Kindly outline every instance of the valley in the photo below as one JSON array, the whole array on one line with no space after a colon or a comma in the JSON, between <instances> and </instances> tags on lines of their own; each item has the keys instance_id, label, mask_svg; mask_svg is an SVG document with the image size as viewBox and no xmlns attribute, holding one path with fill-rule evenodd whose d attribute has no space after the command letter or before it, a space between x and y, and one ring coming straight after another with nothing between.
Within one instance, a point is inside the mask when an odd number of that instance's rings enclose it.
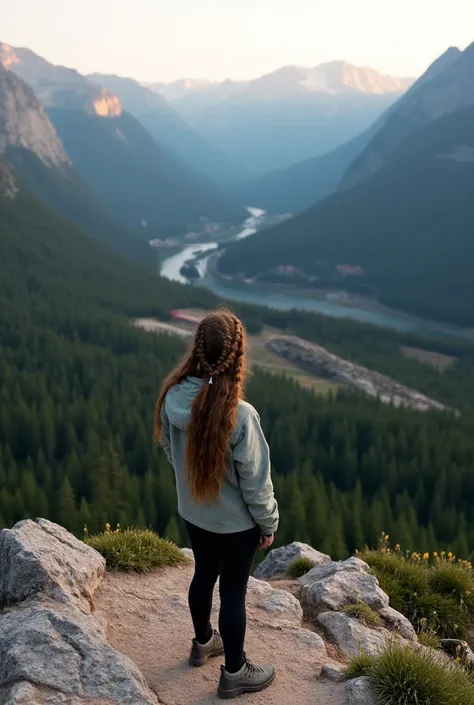
<instances>
[{"instance_id":1,"label":"valley","mask_svg":"<svg viewBox=\"0 0 474 705\"><path fill-rule=\"evenodd\" d=\"M466 557L474 547L472 495L474 347L469 337L472 326L472 120L469 83L470 52L449 52L415 83L337 62L309 69L281 69L239 86L226 82L192 95L192 81L163 96L134 80L92 70L86 75L47 60L32 51L0 43L0 381L0 529L28 516L46 516L81 536L85 523L94 534L107 523L150 528L182 544L187 539L177 507L173 472L161 450L152 445L153 408L161 383L183 352L194 326L171 313L230 308L241 318L249 334L251 370L245 396L257 408L271 451L274 481L282 516L277 542L306 540L341 559L365 544L376 546L382 528L405 546L433 550L443 546ZM200 117L185 119L183 102L205 101ZM441 107L451 100L453 111L435 120L429 109L435 98ZM362 178L354 188L342 179L349 168L351 178ZM383 163L369 175L372 153ZM393 116L403 123L401 139L393 127ZM217 95L216 122L208 120ZM327 266L337 273L322 282ZM451 66L447 81L436 78ZM420 118L416 95L423 98Z\"/></svg>"},{"instance_id":2,"label":"valley","mask_svg":"<svg viewBox=\"0 0 474 705\"><path fill-rule=\"evenodd\" d=\"M314 288L310 290L287 285L256 282L239 277L220 274L216 265L223 245L251 237L274 220L287 218L283 216L270 216L261 209L249 208L250 216L239 230L229 236L227 229L223 234L213 233L214 239L206 241L204 236L199 243L190 245L175 237L166 247L158 246L161 259L159 267L160 275L171 281L187 283L191 280L181 270L187 263L196 268L196 274L192 278L193 283L208 289L218 296L233 301L284 310L297 309L338 318L347 318L380 326L385 326L401 331L409 331L428 337L463 338L474 341L474 330L466 329L423 319L382 305L376 301L341 291ZM168 248L172 253L167 256Z\"/></svg>"}]
</instances>

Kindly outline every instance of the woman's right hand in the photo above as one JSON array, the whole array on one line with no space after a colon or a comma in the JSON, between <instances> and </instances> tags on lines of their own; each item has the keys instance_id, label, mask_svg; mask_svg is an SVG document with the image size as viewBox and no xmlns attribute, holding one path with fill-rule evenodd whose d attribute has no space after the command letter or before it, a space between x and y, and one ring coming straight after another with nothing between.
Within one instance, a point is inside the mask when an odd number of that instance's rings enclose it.
<instances>
[{"instance_id":1,"label":"woman's right hand","mask_svg":"<svg viewBox=\"0 0 474 705\"><path fill-rule=\"evenodd\" d=\"M268 536L262 535L260 541L259 550L266 550L271 547L274 541L274 535Z\"/></svg>"}]
</instances>

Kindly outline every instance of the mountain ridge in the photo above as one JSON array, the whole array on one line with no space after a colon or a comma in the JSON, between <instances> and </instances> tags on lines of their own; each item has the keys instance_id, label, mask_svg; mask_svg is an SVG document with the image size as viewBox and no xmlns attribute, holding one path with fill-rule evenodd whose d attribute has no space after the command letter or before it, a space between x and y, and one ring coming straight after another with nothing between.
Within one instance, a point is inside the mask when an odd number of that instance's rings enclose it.
<instances>
[{"instance_id":1,"label":"mountain ridge","mask_svg":"<svg viewBox=\"0 0 474 705\"><path fill-rule=\"evenodd\" d=\"M332 62L312 69L288 66L251 81L226 81L214 84L187 79L167 86L154 84L153 88L166 97L190 125L216 146L223 150L236 161L243 161L251 172L251 177L289 166L312 157L322 156L366 130L395 99L405 91L411 80L385 77L371 70L360 69L344 62Z\"/></svg>"},{"instance_id":2,"label":"mountain ridge","mask_svg":"<svg viewBox=\"0 0 474 705\"><path fill-rule=\"evenodd\" d=\"M136 118L122 109L119 99L112 93L82 76L75 70L55 66L28 50L17 50L4 44L0 48L0 61L14 69L13 74L28 82L45 109L59 136L74 167L104 208L126 227L136 230L145 241L164 233L191 230L204 216L213 220L241 220L245 211L210 179L196 172L174 155L170 150L159 145Z\"/></svg>"},{"instance_id":3,"label":"mountain ridge","mask_svg":"<svg viewBox=\"0 0 474 705\"><path fill-rule=\"evenodd\" d=\"M451 47L433 63L421 79L413 85L394 107L386 122L359 157L348 169L341 182L341 188L350 188L376 172L393 150L414 132L433 121L455 111L474 105L474 87L472 83L472 73L474 69L474 43L462 52Z\"/></svg>"}]
</instances>

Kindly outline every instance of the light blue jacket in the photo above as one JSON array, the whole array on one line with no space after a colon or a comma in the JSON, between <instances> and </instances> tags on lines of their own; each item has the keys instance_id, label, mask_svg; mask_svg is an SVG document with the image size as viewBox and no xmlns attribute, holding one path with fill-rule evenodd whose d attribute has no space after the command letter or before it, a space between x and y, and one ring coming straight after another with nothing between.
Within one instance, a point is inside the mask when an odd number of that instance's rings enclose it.
<instances>
[{"instance_id":1,"label":"light blue jacket","mask_svg":"<svg viewBox=\"0 0 474 705\"><path fill-rule=\"evenodd\" d=\"M167 456L175 471L178 499L178 510L183 519L203 529L217 533L235 533L251 529L257 524L265 535L269 535L277 531L279 518L278 507L275 499L271 475L269 448L260 425L258 413L251 405L243 401L239 402L237 423L231 437L231 460L223 480L220 496L216 502L203 504L193 499L187 480L185 463L186 431L190 420L192 403L204 383L202 379L190 377L169 390L161 413L162 425L162 443Z\"/></svg>"}]
</instances>

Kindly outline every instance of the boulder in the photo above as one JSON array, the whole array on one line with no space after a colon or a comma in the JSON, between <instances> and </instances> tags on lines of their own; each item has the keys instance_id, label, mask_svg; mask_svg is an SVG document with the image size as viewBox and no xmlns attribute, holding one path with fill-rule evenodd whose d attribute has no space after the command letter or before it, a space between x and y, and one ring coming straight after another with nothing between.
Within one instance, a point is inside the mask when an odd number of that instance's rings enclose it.
<instances>
[{"instance_id":1,"label":"boulder","mask_svg":"<svg viewBox=\"0 0 474 705\"><path fill-rule=\"evenodd\" d=\"M14 609L4 611L0 616L0 688L19 683L18 689L29 687L22 682L29 681L39 688L53 689L58 697L51 702L75 702L74 698L103 700L122 705L157 705L157 699L148 688L140 672L131 660L116 651L104 641L101 628L93 618L78 610L75 606L44 600L40 602L29 601ZM21 693L9 696L13 703L21 703ZM61 701L57 692L64 694L65 699Z\"/></svg>"},{"instance_id":2,"label":"boulder","mask_svg":"<svg viewBox=\"0 0 474 705\"><path fill-rule=\"evenodd\" d=\"M301 626L303 615L303 610L298 600L292 595L285 591L272 589L272 593L269 594L257 603L257 607L272 615L271 623L275 626Z\"/></svg>"},{"instance_id":3,"label":"boulder","mask_svg":"<svg viewBox=\"0 0 474 705\"><path fill-rule=\"evenodd\" d=\"M403 638L409 641L416 642L418 641L418 637L414 628L410 621L402 614L389 606L383 608L379 613L380 617L384 620L390 630L399 635Z\"/></svg>"},{"instance_id":4,"label":"boulder","mask_svg":"<svg viewBox=\"0 0 474 705\"><path fill-rule=\"evenodd\" d=\"M358 655L361 651L370 655L374 654L386 647L390 640L391 636L386 629L376 630L367 627L358 620L343 613L335 612L326 612L319 615L317 619L318 623L322 626L330 639L340 650L346 656Z\"/></svg>"},{"instance_id":5,"label":"boulder","mask_svg":"<svg viewBox=\"0 0 474 705\"><path fill-rule=\"evenodd\" d=\"M342 570L320 580L303 585L301 593L301 603L305 613L314 618L320 613L330 610L337 611L341 610L345 605L357 603L358 599L377 611L389 606L389 599L385 592L381 589L375 576L354 570Z\"/></svg>"},{"instance_id":6,"label":"boulder","mask_svg":"<svg viewBox=\"0 0 474 705\"><path fill-rule=\"evenodd\" d=\"M299 558L307 558L316 565L327 563L331 561L330 557L316 550L307 544L298 542L295 542L286 546L272 550L258 567L255 572L255 577L263 580L267 580L271 578L284 575L293 561Z\"/></svg>"},{"instance_id":7,"label":"boulder","mask_svg":"<svg viewBox=\"0 0 474 705\"><path fill-rule=\"evenodd\" d=\"M370 568L367 563L356 557L352 557L344 561L333 562L333 561L316 566L303 576L299 578L299 581L303 586L318 581L342 571L353 571L370 573Z\"/></svg>"},{"instance_id":8,"label":"boulder","mask_svg":"<svg viewBox=\"0 0 474 705\"><path fill-rule=\"evenodd\" d=\"M327 653L326 646L324 641L320 635L307 629L301 629L296 632L296 636L299 642L303 644L306 647L316 651L320 652L319 657L324 654L325 656Z\"/></svg>"},{"instance_id":9,"label":"boulder","mask_svg":"<svg viewBox=\"0 0 474 705\"><path fill-rule=\"evenodd\" d=\"M258 609L257 613L254 610L252 619L259 621L260 619L259 613L261 612L261 620L268 624L269 620L269 615L271 615L271 624L275 627L295 627L300 628L302 623L303 613L300 603L293 595L286 591L275 589L267 582L250 577L248 587L248 602L254 604ZM220 600L216 600L215 608L218 609Z\"/></svg>"},{"instance_id":10,"label":"boulder","mask_svg":"<svg viewBox=\"0 0 474 705\"><path fill-rule=\"evenodd\" d=\"M378 705L378 701L373 690L369 680L367 677L362 677L348 681L345 686L345 693L347 705Z\"/></svg>"},{"instance_id":11,"label":"boulder","mask_svg":"<svg viewBox=\"0 0 474 705\"><path fill-rule=\"evenodd\" d=\"M21 602L27 598L40 593L63 603L72 602L85 612L90 613L90 602L94 592L100 584L105 573L105 560L94 550L59 526L43 519L21 521L10 530L0 531L0 606Z\"/></svg>"},{"instance_id":12,"label":"boulder","mask_svg":"<svg viewBox=\"0 0 474 705\"><path fill-rule=\"evenodd\" d=\"M320 679L335 682L341 682L344 678L344 668L342 665L328 664L324 664L321 670Z\"/></svg>"}]
</instances>

